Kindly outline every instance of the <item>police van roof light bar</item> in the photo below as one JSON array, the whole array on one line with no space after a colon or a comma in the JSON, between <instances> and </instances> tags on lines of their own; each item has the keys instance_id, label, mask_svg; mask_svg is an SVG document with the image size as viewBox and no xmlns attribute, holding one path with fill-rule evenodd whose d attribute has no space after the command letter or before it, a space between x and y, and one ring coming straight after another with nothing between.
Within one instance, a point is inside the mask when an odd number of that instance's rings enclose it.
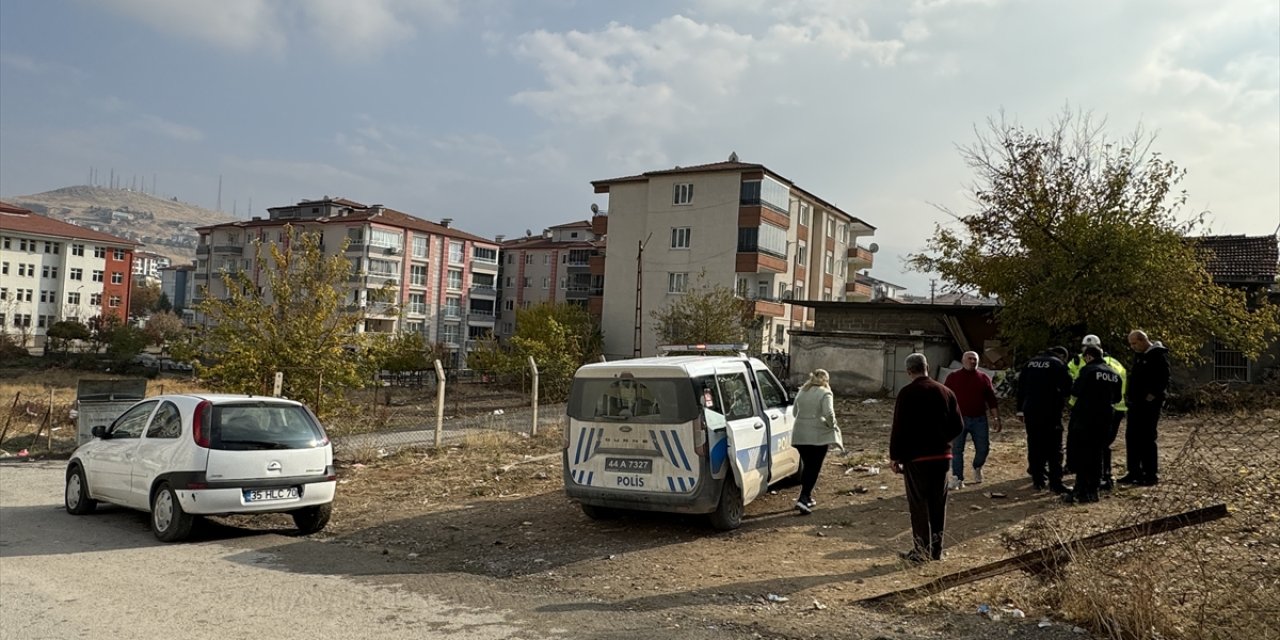
<instances>
[{"instance_id":1,"label":"police van roof light bar","mask_svg":"<svg viewBox=\"0 0 1280 640\"><path fill-rule=\"evenodd\" d=\"M740 343L736 344L696 344L674 345L662 345L658 346L658 350L661 355L666 355L673 352L698 352L702 353L727 351L736 352L742 357L746 357L745 353L748 347L747 343Z\"/></svg>"}]
</instances>

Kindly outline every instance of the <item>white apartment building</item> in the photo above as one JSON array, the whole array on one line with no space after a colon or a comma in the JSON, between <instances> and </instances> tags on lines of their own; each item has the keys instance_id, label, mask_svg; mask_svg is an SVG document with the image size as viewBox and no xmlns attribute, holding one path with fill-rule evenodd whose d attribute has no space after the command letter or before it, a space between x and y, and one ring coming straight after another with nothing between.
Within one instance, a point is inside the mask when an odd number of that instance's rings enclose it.
<instances>
[{"instance_id":1,"label":"white apartment building","mask_svg":"<svg viewBox=\"0 0 1280 640\"><path fill-rule=\"evenodd\" d=\"M760 164L742 163L733 155L727 162L671 169L592 182L596 193L608 194L607 241L602 319L606 355L611 358L655 355L657 344L651 314L696 284L703 273L708 283L734 287L739 296L750 301L752 313L763 322L758 344L749 345L752 351L789 351L789 330L812 326L812 311L790 300L865 301L873 295L870 286L855 281L855 272L872 265L872 251L857 244L857 238L873 235L875 228ZM639 301L636 278L621 275L636 273L638 264L640 274ZM637 332L637 306L641 321Z\"/></svg>"},{"instance_id":2,"label":"white apartment building","mask_svg":"<svg viewBox=\"0 0 1280 640\"><path fill-rule=\"evenodd\" d=\"M592 221L578 221L548 228L539 235L505 241L501 245L499 282L500 286L500 308L496 335L501 339L509 338L515 331L516 311L546 302L575 304L584 307L598 322L602 307L604 271L603 237L597 233Z\"/></svg>"},{"instance_id":3,"label":"white apartment building","mask_svg":"<svg viewBox=\"0 0 1280 640\"><path fill-rule=\"evenodd\" d=\"M161 280L160 270L171 266L171 259L165 256L153 252L139 251L134 254L133 259L132 271L134 275L135 281L151 284L159 284Z\"/></svg>"},{"instance_id":4,"label":"white apartment building","mask_svg":"<svg viewBox=\"0 0 1280 640\"><path fill-rule=\"evenodd\" d=\"M474 347L476 339L495 330L497 306L498 242L453 229L449 218L436 223L375 204L367 205L346 199L327 197L268 209L269 217L198 228L199 240L194 274L195 304L207 286L208 295L222 297L227 294L218 273L241 270L257 274L255 240L265 245L288 242L284 227L291 224L296 233L320 233L326 254L342 254L353 266L344 294L351 309L363 308L366 317L361 332L412 332L424 335L428 342L444 344L455 356L449 366L465 366L467 352ZM392 300L379 300L381 291L388 286L393 290ZM204 322L197 314L195 322Z\"/></svg>"},{"instance_id":5,"label":"white apartment building","mask_svg":"<svg viewBox=\"0 0 1280 640\"><path fill-rule=\"evenodd\" d=\"M15 337L26 346L42 347L47 328L59 320L75 319L85 322L99 316L114 316L123 320L127 319L132 283L132 258L138 243L36 214L22 207L0 202L0 331Z\"/></svg>"}]
</instances>

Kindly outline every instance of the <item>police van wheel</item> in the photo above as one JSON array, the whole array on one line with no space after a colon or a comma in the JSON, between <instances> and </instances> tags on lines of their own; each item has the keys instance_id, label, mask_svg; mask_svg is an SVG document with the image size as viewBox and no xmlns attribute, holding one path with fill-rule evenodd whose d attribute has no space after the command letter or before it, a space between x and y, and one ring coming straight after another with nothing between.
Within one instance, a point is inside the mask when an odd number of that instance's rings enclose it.
<instances>
[{"instance_id":1,"label":"police van wheel","mask_svg":"<svg viewBox=\"0 0 1280 640\"><path fill-rule=\"evenodd\" d=\"M741 524L745 508L743 502L741 490L731 478L726 478L716 509L710 516L710 523L714 529L721 531L727 531L739 528Z\"/></svg>"},{"instance_id":2,"label":"police van wheel","mask_svg":"<svg viewBox=\"0 0 1280 640\"><path fill-rule=\"evenodd\" d=\"M604 520L616 518L620 515L620 511L617 509L586 504L582 503L580 505L583 512L587 517L593 520Z\"/></svg>"}]
</instances>

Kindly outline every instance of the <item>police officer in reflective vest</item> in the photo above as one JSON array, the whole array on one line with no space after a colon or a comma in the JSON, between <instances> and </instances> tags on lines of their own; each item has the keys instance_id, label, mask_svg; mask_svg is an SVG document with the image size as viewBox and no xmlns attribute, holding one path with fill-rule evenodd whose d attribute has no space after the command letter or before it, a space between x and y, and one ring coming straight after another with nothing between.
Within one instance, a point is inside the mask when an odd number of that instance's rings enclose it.
<instances>
[{"instance_id":1,"label":"police officer in reflective vest","mask_svg":"<svg viewBox=\"0 0 1280 640\"><path fill-rule=\"evenodd\" d=\"M1064 493L1062 455L1062 412L1072 388L1072 380L1065 363L1067 352L1064 347L1053 347L1026 363L1019 374L1017 398L1018 416L1024 420L1027 434L1028 470L1036 490L1046 489L1046 468L1048 488L1056 493Z\"/></svg>"},{"instance_id":2,"label":"police officer in reflective vest","mask_svg":"<svg viewBox=\"0 0 1280 640\"><path fill-rule=\"evenodd\" d=\"M1113 421L1113 405L1122 398L1120 375L1105 363L1101 349L1095 345L1084 348L1083 356L1085 364L1073 385L1072 393L1075 403L1072 409L1068 432L1068 454L1076 471L1076 484L1072 492L1064 496L1064 502L1097 502L1102 464L1103 443Z\"/></svg>"},{"instance_id":3,"label":"police officer in reflective vest","mask_svg":"<svg viewBox=\"0 0 1280 640\"><path fill-rule=\"evenodd\" d=\"M1125 398L1127 386L1127 370L1121 362L1103 351L1103 361L1120 376L1122 396L1121 400L1113 405L1113 418L1109 429L1104 438L1102 453L1102 462L1100 488L1108 491L1113 488L1112 459L1112 446L1118 434L1120 425L1125 419L1128 409ZM1077 355L1066 365L1074 382L1080 370L1084 365L1081 355ZM1082 347L1095 346L1101 348L1101 343L1098 336L1091 334L1085 336L1082 342Z\"/></svg>"}]
</instances>

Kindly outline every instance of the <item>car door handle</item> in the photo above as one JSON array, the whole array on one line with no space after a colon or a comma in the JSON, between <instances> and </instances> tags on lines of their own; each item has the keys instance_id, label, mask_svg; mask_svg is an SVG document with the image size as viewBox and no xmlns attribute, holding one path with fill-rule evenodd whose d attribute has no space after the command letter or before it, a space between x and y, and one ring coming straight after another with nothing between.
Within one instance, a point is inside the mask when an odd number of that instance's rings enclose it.
<instances>
[{"instance_id":1,"label":"car door handle","mask_svg":"<svg viewBox=\"0 0 1280 640\"><path fill-rule=\"evenodd\" d=\"M758 422L753 425L753 428L757 430L762 429L766 426L763 422Z\"/></svg>"}]
</instances>

